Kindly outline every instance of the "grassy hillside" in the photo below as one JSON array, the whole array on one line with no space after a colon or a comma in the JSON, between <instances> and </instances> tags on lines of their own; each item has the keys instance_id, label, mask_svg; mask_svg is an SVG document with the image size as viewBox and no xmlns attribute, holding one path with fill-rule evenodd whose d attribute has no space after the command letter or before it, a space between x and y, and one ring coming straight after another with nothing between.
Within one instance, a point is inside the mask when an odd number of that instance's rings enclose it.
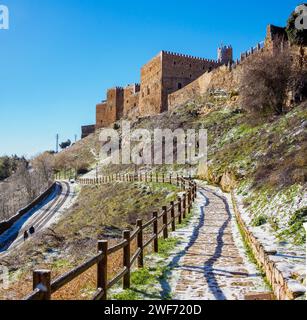
<instances>
[{"instance_id":1,"label":"grassy hillside","mask_svg":"<svg viewBox=\"0 0 307 320\"><path fill-rule=\"evenodd\" d=\"M21 298L31 291L32 277L32 269L37 268L47 268L52 270L53 277L67 271L97 253L97 239L108 239L111 245L119 240L124 229L132 229L137 218L143 218L145 222L152 217L152 212L160 210L163 205L167 205L177 197L177 187L168 184L146 183L117 183L112 185L90 186L82 188L76 201L69 211L64 215L56 225L25 243L22 249L0 259L0 264L9 266L12 283L8 291L0 290L0 299L12 299ZM60 291L54 298L69 299L88 299L95 290L95 277L96 269L93 268ZM117 253L110 260L110 273L114 274L120 268L122 257Z\"/></svg>"},{"instance_id":2,"label":"grassy hillside","mask_svg":"<svg viewBox=\"0 0 307 320\"><path fill-rule=\"evenodd\" d=\"M285 237L297 244L303 244L305 237L302 227L306 214L306 204L304 198L306 190L306 152L307 140L306 133L307 103L305 102L283 115L266 118L251 116L234 104L233 94L229 95L217 96L212 93L179 107L175 111L151 117L143 118L133 122L132 128L168 128L174 130L178 128L206 128L208 132L208 170L200 175L213 183L220 183L223 175L227 172L243 201L254 225L269 224L281 238ZM95 147L98 154L98 132L66 152L72 156L76 151L86 156L90 145ZM134 170L135 166L110 165L101 169L103 174ZM153 170L181 170L184 166L174 165L176 166L155 166ZM95 161L92 155L86 159L94 167ZM140 170L147 168L140 166Z\"/></svg>"}]
</instances>

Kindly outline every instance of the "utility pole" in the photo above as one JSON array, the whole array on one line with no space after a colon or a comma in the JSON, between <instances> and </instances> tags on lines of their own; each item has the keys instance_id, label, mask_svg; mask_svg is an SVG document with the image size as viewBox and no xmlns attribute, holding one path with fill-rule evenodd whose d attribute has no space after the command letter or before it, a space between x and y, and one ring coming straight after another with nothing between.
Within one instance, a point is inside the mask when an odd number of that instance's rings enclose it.
<instances>
[{"instance_id":1,"label":"utility pole","mask_svg":"<svg viewBox=\"0 0 307 320\"><path fill-rule=\"evenodd\" d=\"M59 141L59 134L56 134L56 153L58 153Z\"/></svg>"}]
</instances>

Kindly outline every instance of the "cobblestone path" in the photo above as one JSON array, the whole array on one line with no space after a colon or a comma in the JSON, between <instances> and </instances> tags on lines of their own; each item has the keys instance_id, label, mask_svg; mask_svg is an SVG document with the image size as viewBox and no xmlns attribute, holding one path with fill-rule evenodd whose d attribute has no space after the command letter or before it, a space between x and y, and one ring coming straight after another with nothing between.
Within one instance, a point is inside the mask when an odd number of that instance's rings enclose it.
<instances>
[{"instance_id":1,"label":"cobblestone path","mask_svg":"<svg viewBox=\"0 0 307 320\"><path fill-rule=\"evenodd\" d=\"M173 233L173 236L181 238L181 251L176 253L171 257L173 266L172 277L172 295L174 299L185 300L185 299L200 300L243 300L246 294L264 292L268 291L262 278L253 264L251 263L246 255L242 239L236 224L230 202L218 189L205 186L199 189L192 222L188 226Z\"/></svg>"}]
</instances>

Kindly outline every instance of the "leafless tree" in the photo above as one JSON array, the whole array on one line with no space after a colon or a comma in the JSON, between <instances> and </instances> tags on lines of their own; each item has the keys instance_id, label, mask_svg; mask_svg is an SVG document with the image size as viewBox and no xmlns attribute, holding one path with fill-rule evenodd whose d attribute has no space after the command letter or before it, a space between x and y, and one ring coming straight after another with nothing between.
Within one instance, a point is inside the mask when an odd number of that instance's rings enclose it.
<instances>
[{"instance_id":1,"label":"leafless tree","mask_svg":"<svg viewBox=\"0 0 307 320\"><path fill-rule=\"evenodd\" d=\"M38 156L33 159L32 163L33 167L36 172L36 176L38 175L42 177L43 181L44 184L48 184L51 181L53 172L54 164L54 157L50 153L46 152Z\"/></svg>"},{"instance_id":2,"label":"leafless tree","mask_svg":"<svg viewBox=\"0 0 307 320\"><path fill-rule=\"evenodd\" d=\"M252 113L264 114L283 114L285 102L287 95L287 90L292 72L292 67L291 56L288 50L283 50L273 55L269 52L267 52L255 55L248 61L244 65L241 79L240 88L241 103L243 108Z\"/></svg>"}]
</instances>

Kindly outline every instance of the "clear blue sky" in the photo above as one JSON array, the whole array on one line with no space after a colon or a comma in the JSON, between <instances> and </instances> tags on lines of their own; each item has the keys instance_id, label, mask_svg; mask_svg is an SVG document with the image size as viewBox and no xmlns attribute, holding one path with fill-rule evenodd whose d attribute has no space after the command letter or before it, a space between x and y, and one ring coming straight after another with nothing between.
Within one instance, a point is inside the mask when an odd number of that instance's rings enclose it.
<instances>
[{"instance_id":1,"label":"clear blue sky","mask_svg":"<svg viewBox=\"0 0 307 320\"><path fill-rule=\"evenodd\" d=\"M140 67L161 50L167 50L210 58L216 58L216 49L221 42L233 45L236 56L264 38L267 24L285 25L288 16L299 2L290 0L284 1L252 1L158 0L153 1L89 0L0 0L0 4L7 5L10 11L10 31L0 30L0 155L16 153L30 156L42 151L55 148L55 135L59 132L61 141L69 138L73 140L75 134L80 135L80 125L95 123L95 104L104 98L106 89L115 85L123 85L140 81Z\"/></svg>"}]
</instances>

